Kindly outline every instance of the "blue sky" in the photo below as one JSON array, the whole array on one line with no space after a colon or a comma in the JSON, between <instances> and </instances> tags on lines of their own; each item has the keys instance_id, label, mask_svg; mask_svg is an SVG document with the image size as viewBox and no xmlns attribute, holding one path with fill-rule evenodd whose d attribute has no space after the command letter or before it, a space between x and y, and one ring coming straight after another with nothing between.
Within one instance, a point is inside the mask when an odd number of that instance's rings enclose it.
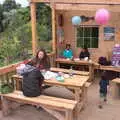
<instances>
[{"instance_id":1,"label":"blue sky","mask_svg":"<svg viewBox=\"0 0 120 120\"><path fill-rule=\"evenodd\" d=\"M14 0L17 2L15 3L19 3L24 7L28 6L29 4L27 0ZM0 0L0 3L2 3L6 0Z\"/></svg>"}]
</instances>

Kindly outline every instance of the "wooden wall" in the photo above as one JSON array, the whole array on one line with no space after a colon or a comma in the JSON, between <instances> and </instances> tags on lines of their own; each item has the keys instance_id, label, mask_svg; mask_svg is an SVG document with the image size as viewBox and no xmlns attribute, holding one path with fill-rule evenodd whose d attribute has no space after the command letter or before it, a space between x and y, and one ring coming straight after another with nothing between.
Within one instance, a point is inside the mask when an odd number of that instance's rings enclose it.
<instances>
[{"instance_id":1,"label":"wooden wall","mask_svg":"<svg viewBox=\"0 0 120 120\"><path fill-rule=\"evenodd\" d=\"M112 49L115 44L118 43L120 44L120 21L119 23L120 17L120 12L110 12L111 16L111 18L108 24L103 26L103 25L99 27L99 43L98 48L89 49L89 50L91 54L92 58L94 58L94 60L95 60L99 59L97 58L101 56L105 56L109 58L110 58L110 57L112 53ZM58 18L59 13L60 14L63 14L64 18L64 25L63 27L64 31L65 43L58 48L58 49L63 48L61 49L65 48L65 44L68 43L70 43L72 46L73 52L74 50L74 55L77 56L79 55L81 49L76 47L76 42L75 33L75 29L71 22L72 16L76 16L76 15L80 16L81 15L90 16L94 16L96 11L74 11L76 10L72 11L68 10L64 11L57 10L56 15L57 17L55 18ZM115 29L115 40L107 41L104 40L103 28L107 26L116 28ZM90 21L83 24L90 25L96 25L95 21ZM56 31L58 28L58 19L57 19L56 20L56 25L57 23ZM58 44L59 46L59 43Z\"/></svg>"}]
</instances>

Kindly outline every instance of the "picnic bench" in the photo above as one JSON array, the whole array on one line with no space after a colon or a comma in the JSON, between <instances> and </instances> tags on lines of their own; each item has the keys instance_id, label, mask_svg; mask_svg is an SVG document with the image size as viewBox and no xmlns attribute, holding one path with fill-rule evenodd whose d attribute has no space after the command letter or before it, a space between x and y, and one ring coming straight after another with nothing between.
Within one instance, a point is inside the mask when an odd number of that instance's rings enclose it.
<instances>
[{"instance_id":1,"label":"picnic bench","mask_svg":"<svg viewBox=\"0 0 120 120\"><path fill-rule=\"evenodd\" d=\"M41 95L37 97L28 97L24 96L22 92L20 91L14 91L13 93L5 94L1 94L2 105L2 109L3 115L7 115L11 112L12 108L12 103L16 102L19 103L29 104L33 105L40 106L55 117L59 120L73 120L73 115L74 117L73 113L75 113L75 109L77 104L77 101L73 100L71 100L60 98L53 97L49 96ZM65 113L65 115L64 115L57 111L61 111Z\"/></svg>"},{"instance_id":2,"label":"picnic bench","mask_svg":"<svg viewBox=\"0 0 120 120\"><path fill-rule=\"evenodd\" d=\"M113 98L120 98L120 78L116 78L112 80L112 94Z\"/></svg>"},{"instance_id":3,"label":"picnic bench","mask_svg":"<svg viewBox=\"0 0 120 120\"><path fill-rule=\"evenodd\" d=\"M84 108L85 108L86 103L87 99L87 90L91 83L87 82L89 78L89 76L73 75L73 76L64 80L64 82L60 82L54 79L48 80L44 80L44 84L46 85L53 86L59 86L64 87L71 91L72 91L72 92L74 95L74 100L77 101L77 106L76 110L78 115L80 111ZM21 86L22 79L23 77L19 75L13 75L12 77L14 80L16 84L16 86L15 84L17 90L20 90L21 89L20 85Z\"/></svg>"}]
</instances>

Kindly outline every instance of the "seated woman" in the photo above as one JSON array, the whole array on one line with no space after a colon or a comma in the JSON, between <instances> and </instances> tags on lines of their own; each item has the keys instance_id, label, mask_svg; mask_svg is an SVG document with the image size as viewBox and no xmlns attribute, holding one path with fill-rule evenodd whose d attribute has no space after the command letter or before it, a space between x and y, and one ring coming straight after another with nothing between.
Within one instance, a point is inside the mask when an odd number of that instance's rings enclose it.
<instances>
[{"instance_id":1,"label":"seated woman","mask_svg":"<svg viewBox=\"0 0 120 120\"><path fill-rule=\"evenodd\" d=\"M47 55L46 51L43 49L39 49L35 57L35 58L32 59L32 62L35 66L37 68L44 74L47 70L50 70L51 65L50 64L50 60L48 56ZM44 89L50 87L47 85L43 86L45 87L41 87Z\"/></svg>"},{"instance_id":2,"label":"seated woman","mask_svg":"<svg viewBox=\"0 0 120 120\"><path fill-rule=\"evenodd\" d=\"M44 49L39 49L35 57L36 58L34 58L31 60L36 67L40 70L49 70L50 68L50 61L48 56L47 55L47 54Z\"/></svg>"},{"instance_id":3,"label":"seated woman","mask_svg":"<svg viewBox=\"0 0 120 120\"><path fill-rule=\"evenodd\" d=\"M73 53L70 47L71 47L70 44L66 44L66 48L63 52L63 57L71 59L73 57Z\"/></svg>"},{"instance_id":4,"label":"seated woman","mask_svg":"<svg viewBox=\"0 0 120 120\"><path fill-rule=\"evenodd\" d=\"M90 54L87 48L88 47L86 47L82 48L82 52L81 50L79 57L81 59L85 59L83 58L88 57L88 60L90 58Z\"/></svg>"}]
</instances>

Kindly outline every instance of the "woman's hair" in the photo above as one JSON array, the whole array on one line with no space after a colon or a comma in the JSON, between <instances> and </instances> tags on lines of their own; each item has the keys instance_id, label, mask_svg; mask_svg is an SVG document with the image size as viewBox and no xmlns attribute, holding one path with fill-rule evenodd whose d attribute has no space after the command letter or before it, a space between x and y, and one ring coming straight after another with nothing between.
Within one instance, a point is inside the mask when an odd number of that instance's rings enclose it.
<instances>
[{"instance_id":1,"label":"woman's hair","mask_svg":"<svg viewBox=\"0 0 120 120\"><path fill-rule=\"evenodd\" d=\"M45 60L47 58L47 54L45 50L46 49L41 48L37 51L36 58L36 59L40 59L39 58L38 56L39 52L43 52L44 56L43 56L42 60Z\"/></svg>"},{"instance_id":2,"label":"woman's hair","mask_svg":"<svg viewBox=\"0 0 120 120\"><path fill-rule=\"evenodd\" d=\"M37 64L40 63L40 62L44 64L48 61L48 57L46 51L42 48L40 48L37 52L37 53L33 62L35 63L33 64ZM44 55L42 59L38 59L40 58L38 56L39 52L43 52Z\"/></svg>"},{"instance_id":3,"label":"woman's hair","mask_svg":"<svg viewBox=\"0 0 120 120\"><path fill-rule=\"evenodd\" d=\"M66 48L69 47L70 49L71 45L70 44L66 44Z\"/></svg>"},{"instance_id":4,"label":"woman's hair","mask_svg":"<svg viewBox=\"0 0 120 120\"><path fill-rule=\"evenodd\" d=\"M88 51L88 48L85 46L82 48L86 51Z\"/></svg>"}]
</instances>

